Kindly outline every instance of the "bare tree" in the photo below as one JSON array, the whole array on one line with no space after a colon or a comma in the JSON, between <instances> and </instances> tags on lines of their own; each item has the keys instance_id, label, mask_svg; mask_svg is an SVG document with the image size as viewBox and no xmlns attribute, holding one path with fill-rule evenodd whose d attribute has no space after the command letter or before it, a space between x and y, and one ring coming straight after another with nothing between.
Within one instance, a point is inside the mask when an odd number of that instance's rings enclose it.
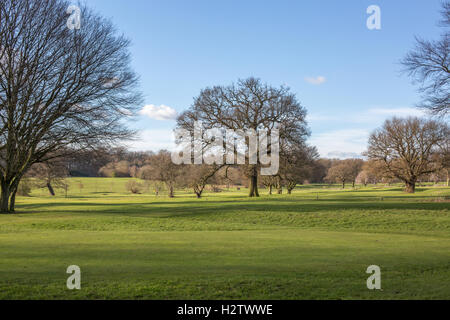
<instances>
[{"instance_id":1,"label":"bare tree","mask_svg":"<svg viewBox=\"0 0 450 320\"><path fill-rule=\"evenodd\" d=\"M356 180L359 174L362 170L362 169L364 162L362 159L347 159L343 161L348 167L349 178L352 183L352 187L354 188L355 186Z\"/></svg>"},{"instance_id":2,"label":"bare tree","mask_svg":"<svg viewBox=\"0 0 450 320\"><path fill-rule=\"evenodd\" d=\"M416 183L421 176L434 172L438 169L433 160L433 155L439 151L439 147L448 137L449 129L447 124L432 120L426 120L413 117L404 119L394 118L390 120L386 120L382 127L370 135L367 155L370 159L378 162L387 175L397 178L405 183L405 191L414 194Z\"/></svg>"},{"instance_id":3,"label":"bare tree","mask_svg":"<svg viewBox=\"0 0 450 320\"><path fill-rule=\"evenodd\" d=\"M177 123L178 127L193 132L195 121L201 121L206 129L212 128L231 129L237 133L241 132L267 130L269 133L279 125L280 133L280 140L293 144L301 144L309 133L305 121L306 111L300 104L293 93L286 87L276 88L262 83L260 79L250 78L244 80L240 80L235 84L228 86L217 86L202 90L199 96L195 98L192 107L178 118ZM250 164L246 151L246 174L249 180L249 197L259 196L258 187L258 169L261 165L258 154L257 164ZM248 136L245 140L247 151L248 151L249 141ZM270 145L268 149L270 155Z\"/></svg>"},{"instance_id":4,"label":"bare tree","mask_svg":"<svg viewBox=\"0 0 450 320\"><path fill-rule=\"evenodd\" d=\"M126 187L126 190L134 194L138 194L142 193L143 187L143 185L137 181L135 180L129 180L126 184L125 189Z\"/></svg>"},{"instance_id":5,"label":"bare tree","mask_svg":"<svg viewBox=\"0 0 450 320\"><path fill-rule=\"evenodd\" d=\"M219 170L226 165L215 165L217 164L209 165L204 164L200 165L191 164L193 165L187 165L185 177L187 181L186 182L193 190L197 197L197 198L201 198L203 192L207 184L212 181L212 180Z\"/></svg>"},{"instance_id":6,"label":"bare tree","mask_svg":"<svg viewBox=\"0 0 450 320\"><path fill-rule=\"evenodd\" d=\"M447 132L446 136L448 137L440 144L439 149L436 155L436 162L438 167L436 172L440 173L440 172L444 173L446 181L446 185L449 186L450 180L450 132Z\"/></svg>"},{"instance_id":7,"label":"bare tree","mask_svg":"<svg viewBox=\"0 0 450 320\"><path fill-rule=\"evenodd\" d=\"M315 183L323 183L329 169L332 165L333 161L332 159L328 159L320 158L322 159L315 160L312 165L311 170L310 178L310 182Z\"/></svg>"},{"instance_id":8,"label":"bare tree","mask_svg":"<svg viewBox=\"0 0 450 320\"><path fill-rule=\"evenodd\" d=\"M27 177L33 177L35 187L40 188L47 188L51 196L56 196L55 188L58 188L66 190L67 184L65 179L68 175L68 171L66 166L64 162L60 159L53 159L52 161L48 161L41 163L36 163L30 168L26 174ZM11 202L15 201L11 198Z\"/></svg>"},{"instance_id":9,"label":"bare tree","mask_svg":"<svg viewBox=\"0 0 450 320\"><path fill-rule=\"evenodd\" d=\"M436 41L430 41L416 38L417 43L415 49L408 53L402 61L404 69L414 81L420 83L420 89L423 94L423 101L419 106L427 109L433 113L445 115L450 112L450 17L450 2L447 1L443 3L442 19L441 23L444 28L444 31L440 39Z\"/></svg>"},{"instance_id":10,"label":"bare tree","mask_svg":"<svg viewBox=\"0 0 450 320\"><path fill-rule=\"evenodd\" d=\"M175 195L175 190L176 186L181 185L186 183L183 177L184 171L184 166L173 164L171 157L171 153L165 150L162 150L158 153L150 156L147 161L151 164L145 166L145 170L142 174L142 178L146 180L154 180L162 182L166 185L168 191L169 197L173 198Z\"/></svg>"},{"instance_id":11,"label":"bare tree","mask_svg":"<svg viewBox=\"0 0 450 320\"><path fill-rule=\"evenodd\" d=\"M382 162L375 160L369 160L364 162L363 168L362 168L365 175L366 180L367 178L367 183L377 184L379 182L383 181L383 178L388 178L388 176L383 168L384 168L384 166Z\"/></svg>"},{"instance_id":12,"label":"bare tree","mask_svg":"<svg viewBox=\"0 0 450 320\"><path fill-rule=\"evenodd\" d=\"M273 189L277 184L278 176L275 176L269 175L267 176L261 176L261 184L268 189L268 194L271 195L272 195Z\"/></svg>"},{"instance_id":13,"label":"bare tree","mask_svg":"<svg viewBox=\"0 0 450 320\"><path fill-rule=\"evenodd\" d=\"M327 175L325 178L326 181L333 182L337 182L342 184L342 188L345 189L345 185L347 181L348 182L352 181L352 172L351 168L348 163L342 160L338 161L338 160L334 161L333 160L333 164L328 171Z\"/></svg>"},{"instance_id":14,"label":"bare tree","mask_svg":"<svg viewBox=\"0 0 450 320\"><path fill-rule=\"evenodd\" d=\"M129 138L132 132L124 127L122 120L133 112L140 100L140 95L136 90L137 77L130 68L129 41L116 33L113 25L84 6L80 7L82 20L80 29L70 30L67 26L68 15L66 11L70 3L64 0L9 0L0 2L0 153L1 212L14 212L14 197L20 180L28 169L35 163L43 162L76 150L111 145L121 139Z\"/></svg>"},{"instance_id":15,"label":"bare tree","mask_svg":"<svg viewBox=\"0 0 450 320\"><path fill-rule=\"evenodd\" d=\"M284 182L289 195L291 194L293 189L299 184L303 183L310 175L312 170L313 163L318 157L318 153L315 147L310 147L302 145L289 150L283 152L281 158L280 175Z\"/></svg>"}]
</instances>

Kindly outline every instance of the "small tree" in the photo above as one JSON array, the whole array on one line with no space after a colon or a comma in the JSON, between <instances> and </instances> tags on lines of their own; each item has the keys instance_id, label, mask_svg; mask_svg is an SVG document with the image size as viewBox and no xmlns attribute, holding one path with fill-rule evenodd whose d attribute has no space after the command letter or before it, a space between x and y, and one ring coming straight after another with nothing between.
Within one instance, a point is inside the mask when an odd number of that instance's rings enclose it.
<instances>
[{"instance_id":1,"label":"small tree","mask_svg":"<svg viewBox=\"0 0 450 320\"><path fill-rule=\"evenodd\" d=\"M348 160L344 160L345 164L350 168L348 168L349 178L352 183L352 187L354 188L355 186L356 180L359 174L362 170L363 165L364 163L364 161L360 159L346 159Z\"/></svg>"},{"instance_id":2,"label":"small tree","mask_svg":"<svg viewBox=\"0 0 450 320\"><path fill-rule=\"evenodd\" d=\"M19 184L18 188L17 193L18 196L22 196L29 197L31 193L32 189L32 183L31 183L29 178L23 178Z\"/></svg>"},{"instance_id":3,"label":"small tree","mask_svg":"<svg viewBox=\"0 0 450 320\"><path fill-rule=\"evenodd\" d=\"M143 186L143 185L138 182L134 180L129 180L126 185L126 190L134 194L139 194L142 192Z\"/></svg>"},{"instance_id":4,"label":"small tree","mask_svg":"<svg viewBox=\"0 0 450 320\"><path fill-rule=\"evenodd\" d=\"M47 188L51 197L56 195L55 189L59 188L67 191L68 186L64 179L68 176L68 171L66 167L64 162L60 160L54 160L52 161L48 161L44 163L38 163L33 165L27 173L27 177L31 177L34 178L34 183L37 188Z\"/></svg>"},{"instance_id":5,"label":"small tree","mask_svg":"<svg viewBox=\"0 0 450 320\"><path fill-rule=\"evenodd\" d=\"M348 182L352 181L353 177L352 167L350 166L348 161L341 160L337 160L335 161L334 161L332 166L328 171L327 175L325 178L326 181L333 182L337 182L342 184L342 188L345 189L345 185L347 181Z\"/></svg>"},{"instance_id":6,"label":"small tree","mask_svg":"<svg viewBox=\"0 0 450 320\"><path fill-rule=\"evenodd\" d=\"M439 146L448 139L448 135L449 129L447 124L436 121L420 119L415 117L404 119L394 118L390 120L386 120L383 126L370 135L367 155L369 159L377 161L377 163L382 165L381 168L385 173L385 175L397 178L405 183L405 191L414 194L417 180L422 176L436 171L438 167L433 159L433 155L439 152Z\"/></svg>"},{"instance_id":7,"label":"small tree","mask_svg":"<svg viewBox=\"0 0 450 320\"><path fill-rule=\"evenodd\" d=\"M149 180L153 180L162 182L166 185L168 192L169 197L174 198L175 186L184 184L183 174L184 166L173 164L171 157L171 153L165 150L161 150L158 154L151 155L147 160L149 164L145 166L140 174L143 179Z\"/></svg>"},{"instance_id":8,"label":"small tree","mask_svg":"<svg viewBox=\"0 0 450 320\"><path fill-rule=\"evenodd\" d=\"M271 195L272 195L273 189L276 185L277 183L278 176L263 176L262 175L261 180L262 185L268 189L268 194Z\"/></svg>"},{"instance_id":9,"label":"small tree","mask_svg":"<svg viewBox=\"0 0 450 320\"><path fill-rule=\"evenodd\" d=\"M318 157L318 153L315 147L310 147L303 145L299 145L301 146L292 147L288 150L283 151L281 158L280 173L281 178L284 180L288 194L291 194L293 189L299 184L301 184L310 176L312 169L313 163Z\"/></svg>"},{"instance_id":10,"label":"small tree","mask_svg":"<svg viewBox=\"0 0 450 320\"><path fill-rule=\"evenodd\" d=\"M186 184L192 188L197 197L197 198L201 198L203 192L207 184L213 182L214 178L217 173L224 165L209 165L203 164L201 165L187 165L186 168L186 175L185 173Z\"/></svg>"},{"instance_id":11,"label":"small tree","mask_svg":"<svg viewBox=\"0 0 450 320\"><path fill-rule=\"evenodd\" d=\"M446 181L446 185L449 186L450 178L450 132L447 132L446 136L448 137L440 144L439 149L436 155L436 160L438 168L437 167L437 172L442 172L445 176Z\"/></svg>"}]
</instances>

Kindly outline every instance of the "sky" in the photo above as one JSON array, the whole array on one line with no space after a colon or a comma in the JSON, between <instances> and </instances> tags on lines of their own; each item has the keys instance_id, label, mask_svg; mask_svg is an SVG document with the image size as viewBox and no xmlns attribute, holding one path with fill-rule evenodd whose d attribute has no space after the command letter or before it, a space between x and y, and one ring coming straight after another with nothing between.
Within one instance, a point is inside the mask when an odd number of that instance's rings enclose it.
<instances>
[{"instance_id":1,"label":"sky","mask_svg":"<svg viewBox=\"0 0 450 320\"><path fill-rule=\"evenodd\" d=\"M421 99L416 87L406 75L402 74L399 62L414 45L414 36L430 39L437 39L441 32L438 25L441 0L347 0L343 1L329 0L264 1L248 0L85 0L86 4L103 16L111 19L119 31L131 40L132 66L141 79L140 88L144 95L144 102L136 120L129 125L139 131L139 139L127 144L133 150L173 149L173 131L176 115L189 108L201 89L217 85L227 85L252 75L273 86L288 85L308 112L308 123L311 133L308 143L316 146L323 157L343 158L358 156L366 149L369 134L391 116L423 116L422 112L414 107ZM366 12L369 5L378 5L381 10L381 30L368 30L366 23L370 15Z\"/></svg>"}]
</instances>

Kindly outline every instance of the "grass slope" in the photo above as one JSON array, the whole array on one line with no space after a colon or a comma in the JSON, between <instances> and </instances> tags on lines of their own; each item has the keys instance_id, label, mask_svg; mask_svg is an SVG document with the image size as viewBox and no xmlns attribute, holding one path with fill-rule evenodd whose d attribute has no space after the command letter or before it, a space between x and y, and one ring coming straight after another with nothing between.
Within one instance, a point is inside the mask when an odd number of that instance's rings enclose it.
<instances>
[{"instance_id":1,"label":"grass slope","mask_svg":"<svg viewBox=\"0 0 450 320\"><path fill-rule=\"evenodd\" d=\"M305 186L297 188L293 195L265 195L258 199L247 199L245 190L208 194L200 201L187 192L181 192L175 199L147 194L133 195L125 193L126 179L72 179L68 196L49 197L44 190L34 190L31 197L18 199L18 214L0 216L0 299L275 299L450 299L450 214L448 198L450 189L434 187L419 188L415 195L405 195L400 188L367 187L356 190L341 190L337 187ZM382 291L369 291L366 286L366 268L374 263L382 269ZM66 287L66 267L74 264L80 266L82 273L82 290L69 291Z\"/></svg>"}]
</instances>

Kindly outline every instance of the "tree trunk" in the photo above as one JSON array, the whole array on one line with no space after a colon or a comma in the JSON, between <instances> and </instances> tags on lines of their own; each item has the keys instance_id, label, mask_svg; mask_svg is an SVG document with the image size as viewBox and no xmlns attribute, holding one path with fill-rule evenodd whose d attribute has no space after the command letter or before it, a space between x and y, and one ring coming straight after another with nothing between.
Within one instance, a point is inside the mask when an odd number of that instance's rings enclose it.
<instances>
[{"instance_id":1,"label":"tree trunk","mask_svg":"<svg viewBox=\"0 0 450 320\"><path fill-rule=\"evenodd\" d=\"M450 173L448 169L447 172L446 186L449 187Z\"/></svg>"},{"instance_id":2,"label":"tree trunk","mask_svg":"<svg viewBox=\"0 0 450 320\"><path fill-rule=\"evenodd\" d=\"M292 189L288 188L287 190L289 195L292 193Z\"/></svg>"},{"instance_id":3,"label":"tree trunk","mask_svg":"<svg viewBox=\"0 0 450 320\"><path fill-rule=\"evenodd\" d=\"M9 211L10 213L14 213L15 211L15 199L17 191L17 188L15 188L10 198Z\"/></svg>"},{"instance_id":4,"label":"tree trunk","mask_svg":"<svg viewBox=\"0 0 450 320\"><path fill-rule=\"evenodd\" d=\"M415 193L415 188L416 184L415 181L409 181L405 182L405 192L408 193Z\"/></svg>"},{"instance_id":5,"label":"tree trunk","mask_svg":"<svg viewBox=\"0 0 450 320\"><path fill-rule=\"evenodd\" d=\"M271 185L269 185L269 195L272 195L272 190L273 186Z\"/></svg>"},{"instance_id":6,"label":"tree trunk","mask_svg":"<svg viewBox=\"0 0 450 320\"><path fill-rule=\"evenodd\" d=\"M194 185L193 188L194 193L195 193L197 198L200 199L205 186Z\"/></svg>"},{"instance_id":7,"label":"tree trunk","mask_svg":"<svg viewBox=\"0 0 450 320\"><path fill-rule=\"evenodd\" d=\"M169 196L170 198L174 198L174 190L173 186L170 186L169 189Z\"/></svg>"},{"instance_id":8,"label":"tree trunk","mask_svg":"<svg viewBox=\"0 0 450 320\"><path fill-rule=\"evenodd\" d=\"M47 184L47 187L49 191L52 196L55 196L55 193L53 188L50 183L49 181Z\"/></svg>"},{"instance_id":9,"label":"tree trunk","mask_svg":"<svg viewBox=\"0 0 450 320\"><path fill-rule=\"evenodd\" d=\"M345 181L342 181L342 189L345 189Z\"/></svg>"},{"instance_id":10,"label":"tree trunk","mask_svg":"<svg viewBox=\"0 0 450 320\"><path fill-rule=\"evenodd\" d=\"M257 182L257 175L256 170L253 170L253 172L252 176L249 177L249 197L259 197L258 187Z\"/></svg>"},{"instance_id":11,"label":"tree trunk","mask_svg":"<svg viewBox=\"0 0 450 320\"><path fill-rule=\"evenodd\" d=\"M10 187L9 183L2 181L1 186L1 193L0 208L0 212L3 213L9 213L9 203L11 191L10 192Z\"/></svg>"},{"instance_id":12,"label":"tree trunk","mask_svg":"<svg viewBox=\"0 0 450 320\"><path fill-rule=\"evenodd\" d=\"M353 181L352 184L352 188L355 188L355 181Z\"/></svg>"}]
</instances>

